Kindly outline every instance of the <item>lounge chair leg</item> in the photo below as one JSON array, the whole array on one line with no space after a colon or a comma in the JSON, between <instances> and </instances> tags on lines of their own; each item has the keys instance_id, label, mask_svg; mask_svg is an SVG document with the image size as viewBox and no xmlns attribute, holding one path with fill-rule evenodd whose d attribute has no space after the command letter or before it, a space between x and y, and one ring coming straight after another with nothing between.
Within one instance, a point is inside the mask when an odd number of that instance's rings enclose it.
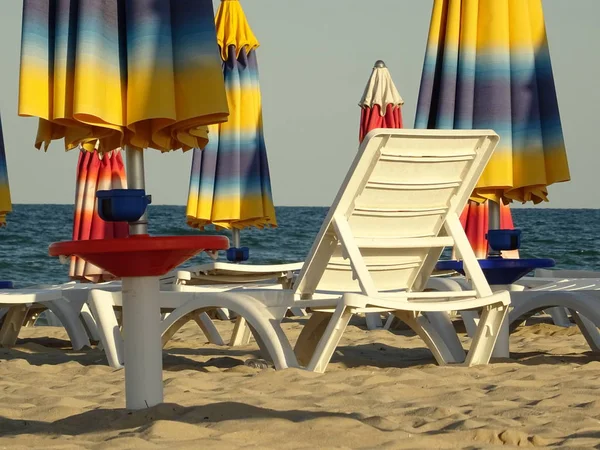
<instances>
[{"instance_id":1,"label":"lounge chair leg","mask_svg":"<svg viewBox=\"0 0 600 450\"><path fill-rule=\"evenodd\" d=\"M230 320L231 318L231 313L225 308L216 308L216 315L219 320Z\"/></svg>"},{"instance_id":2,"label":"lounge chair leg","mask_svg":"<svg viewBox=\"0 0 600 450\"><path fill-rule=\"evenodd\" d=\"M80 315L83 320L85 326L91 339L95 341L100 341L100 335L96 321L88 305L83 303Z\"/></svg>"},{"instance_id":3,"label":"lounge chair leg","mask_svg":"<svg viewBox=\"0 0 600 450\"><path fill-rule=\"evenodd\" d=\"M247 320L238 314L235 324L230 341L229 346L234 346L249 345L251 336L251 331L246 321Z\"/></svg>"},{"instance_id":4,"label":"lounge chair leg","mask_svg":"<svg viewBox=\"0 0 600 450\"><path fill-rule=\"evenodd\" d=\"M213 322L207 314L204 311L203 313L194 315L193 319L204 333L210 343L216 345L222 346L226 345Z\"/></svg>"},{"instance_id":5,"label":"lounge chair leg","mask_svg":"<svg viewBox=\"0 0 600 450\"><path fill-rule=\"evenodd\" d=\"M25 305L17 305L9 308L7 313L5 314L3 323L0 329L0 347L11 347L15 345L21 328L29 309L29 307Z\"/></svg>"},{"instance_id":6,"label":"lounge chair leg","mask_svg":"<svg viewBox=\"0 0 600 450\"><path fill-rule=\"evenodd\" d=\"M389 314L384 325L384 330L390 330L396 317L392 314Z\"/></svg>"},{"instance_id":7,"label":"lounge chair leg","mask_svg":"<svg viewBox=\"0 0 600 450\"><path fill-rule=\"evenodd\" d=\"M97 322L100 340L110 366L116 369L123 368L124 362L123 340L120 329L113 306L112 293L100 290L92 290L89 295L88 304Z\"/></svg>"},{"instance_id":8,"label":"lounge chair leg","mask_svg":"<svg viewBox=\"0 0 600 450\"><path fill-rule=\"evenodd\" d=\"M429 312L424 314L428 321L433 326L452 355L454 362L463 362L466 356L465 352L448 313L444 312Z\"/></svg>"},{"instance_id":9,"label":"lounge chair leg","mask_svg":"<svg viewBox=\"0 0 600 450\"><path fill-rule=\"evenodd\" d=\"M50 310L66 330L72 345L73 350L79 350L85 347L92 347L87 333L80 318L79 311L75 310L71 304L63 300L58 301L44 302L45 306Z\"/></svg>"},{"instance_id":10,"label":"lounge chair leg","mask_svg":"<svg viewBox=\"0 0 600 450\"><path fill-rule=\"evenodd\" d=\"M492 357L497 358L510 358L510 351L509 347L510 335L510 321L508 315L503 321L499 331L498 336L494 348L492 352Z\"/></svg>"},{"instance_id":11,"label":"lounge chair leg","mask_svg":"<svg viewBox=\"0 0 600 450\"><path fill-rule=\"evenodd\" d=\"M552 307L554 308L549 308L545 311L551 315L554 324L558 326L564 327L568 327L573 326L568 316L565 308L561 307Z\"/></svg>"},{"instance_id":12,"label":"lounge chair leg","mask_svg":"<svg viewBox=\"0 0 600 450\"><path fill-rule=\"evenodd\" d=\"M474 337L477 331L479 323L479 315L477 311L468 310L470 311L461 311L459 312L465 326L466 331L468 336L472 338Z\"/></svg>"},{"instance_id":13,"label":"lounge chair leg","mask_svg":"<svg viewBox=\"0 0 600 450\"><path fill-rule=\"evenodd\" d=\"M407 324L425 343L430 350L439 365L445 365L449 363L460 363L464 361L465 355L463 350L461 354L454 355L450 350L435 328L424 315L417 316L418 313L407 311L395 311L394 315ZM458 353L457 349L455 348L456 353Z\"/></svg>"},{"instance_id":14,"label":"lounge chair leg","mask_svg":"<svg viewBox=\"0 0 600 450\"><path fill-rule=\"evenodd\" d=\"M323 334L316 345L315 350L306 369L313 372L324 373L330 361L334 351L337 347L346 328L353 314L352 309L343 304L338 306L331 317Z\"/></svg>"},{"instance_id":15,"label":"lounge chair leg","mask_svg":"<svg viewBox=\"0 0 600 450\"><path fill-rule=\"evenodd\" d=\"M306 366L308 365L318 343L324 333L332 314L320 312L313 312L305 326L303 327L294 347L294 352L298 361L301 366Z\"/></svg>"},{"instance_id":16,"label":"lounge chair leg","mask_svg":"<svg viewBox=\"0 0 600 450\"><path fill-rule=\"evenodd\" d=\"M500 337L503 322L509 322L506 318L508 311L508 306L502 305L497 306L489 306L484 308L481 314L478 330L473 338L465 363L466 366L481 365L488 364L497 341ZM500 338L508 340L508 336L505 335Z\"/></svg>"},{"instance_id":17,"label":"lounge chair leg","mask_svg":"<svg viewBox=\"0 0 600 450\"><path fill-rule=\"evenodd\" d=\"M600 352L600 334L596 325L591 321L584 316L580 315L577 311L573 310L568 310L571 314L590 347L593 352Z\"/></svg>"},{"instance_id":18,"label":"lounge chair leg","mask_svg":"<svg viewBox=\"0 0 600 450\"><path fill-rule=\"evenodd\" d=\"M366 316L366 320L367 328L370 330L381 329L383 325L380 313L367 313Z\"/></svg>"}]
</instances>

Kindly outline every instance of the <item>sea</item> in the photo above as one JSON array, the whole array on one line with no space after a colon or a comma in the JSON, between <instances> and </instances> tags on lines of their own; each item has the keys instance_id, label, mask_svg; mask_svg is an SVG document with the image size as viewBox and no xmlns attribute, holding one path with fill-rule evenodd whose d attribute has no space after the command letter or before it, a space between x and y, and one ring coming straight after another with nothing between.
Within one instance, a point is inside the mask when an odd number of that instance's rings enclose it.
<instances>
[{"instance_id":1,"label":"sea","mask_svg":"<svg viewBox=\"0 0 600 450\"><path fill-rule=\"evenodd\" d=\"M61 263L58 258L48 257L48 246L53 242L71 239L73 218L73 205L24 205L16 204L8 217L8 226L0 229L0 280L11 280L18 288L39 284L54 284L68 281L69 266ZM521 258L554 258L557 268L569 269L600 270L600 209L545 209L533 208L514 208L512 212L515 226L522 230ZM278 227L270 229L250 229L241 231L241 244L250 248L249 263L270 264L302 261L306 256L327 212L327 207L276 207ZM196 235L200 232L187 226L185 220L185 207L152 205L149 208L149 232L153 235ZM208 255L200 255L184 264L189 265L209 261ZM225 232L208 229L205 234L229 234Z\"/></svg>"}]
</instances>

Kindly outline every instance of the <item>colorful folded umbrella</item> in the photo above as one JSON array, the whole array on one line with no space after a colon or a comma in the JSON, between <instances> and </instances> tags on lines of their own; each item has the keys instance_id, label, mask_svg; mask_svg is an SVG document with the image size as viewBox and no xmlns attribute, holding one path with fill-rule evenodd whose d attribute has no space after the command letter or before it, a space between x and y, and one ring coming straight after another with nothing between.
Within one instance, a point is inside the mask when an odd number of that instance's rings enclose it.
<instances>
[{"instance_id":1,"label":"colorful folded umbrella","mask_svg":"<svg viewBox=\"0 0 600 450\"><path fill-rule=\"evenodd\" d=\"M3 136L1 117L0 118L0 226L6 226L6 214L12 211L12 207L7 168L5 150Z\"/></svg>"},{"instance_id":2,"label":"colorful folded umbrella","mask_svg":"<svg viewBox=\"0 0 600 450\"><path fill-rule=\"evenodd\" d=\"M35 146L47 148L52 140L64 138L66 150L80 146L92 152L99 140L98 151L103 153L128 145L138 148L150 147L163 151L203 147L207 142L206 125L226 121L228 112L218 51L215 45L212 0L24 0L19 103L19 115L40 117Z\"/></svg>"},{"instance_id":3,"label":"colorful folded umbrella","mask_svg":"<svg viewBox=\"0 0 600 450\"><path fill-rule=\"evenodd\" d=\"M126 237L129 235L127 222L105 222L99 217L96 193L99 190L122 189L127 187L124 165L121 151L118 149L100 156L97 152L88 152L81 149L77 169L77 181L72 240L105 239ZM72 279L96 282L105 281L115 277L100 268L77 257L72 257L69 274Z\"/></svg>"},{"instance_id":4,"label":"colorful folded umbrella","mask_svg":"<svg viewBox=\"0 0 600 450\"><path fill-rule=\"evenodd\" d=\"M390 73L383 61L377 61L375 65L360 102L361 112L359 139L361 143L365 136L370 131L377 128L402 128L403 124L401 111L401 107L404 102L392 80Z\"/></svg>"},{"instance_id":5,"label":"colorful folded umbrella","mask_svg":"<svg viewBox=\"0 0 600 450\"><path fill-rule=\"evenodd\" d=\"M547 186L557 182L568 181L570 177L544 21L541 0L435 0L430 28L415 122L415 128L470 129L493 129L501 136L500 143L478 184L472 198L478 202L487 199L538 203L547 200Z\"/></svg>"},{"instance_id":6,"label":"colorful folded umbrella","mask_svg":"<svg viewBox=\"0 0 600 450\"><path fill-rule=\"evenodd\" d=\"M259 43L249 26L241 6L237 0L222 0L216 16L217 40L220 48L230 116L227 122L209 127L209 142L203 150L194 149L186 214L189 226L201 228L209 224L228 229L240 229L251 226L261 227L277 225L273 203L268 162L263 131L261 98L256 53Z\"/></svg>"}]
</instances>

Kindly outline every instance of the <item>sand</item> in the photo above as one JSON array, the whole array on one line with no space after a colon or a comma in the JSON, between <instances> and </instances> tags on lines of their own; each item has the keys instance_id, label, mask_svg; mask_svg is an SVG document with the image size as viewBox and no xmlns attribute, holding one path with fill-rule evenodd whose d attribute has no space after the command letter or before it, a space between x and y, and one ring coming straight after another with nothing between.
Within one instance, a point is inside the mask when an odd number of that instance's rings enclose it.
<instances>
[{"instance_id":1,"label":"sand","mask_svg":"<svg viewBox=\"0 0 600 450\"><path fill-rule=\"evenodd\" d=\"M50 327L25 328L16 348L0 350L0 448L176 448L250 448L271 449L306 448L486 448L522 446L590 447L600 444L600 363L576 328L564 329L542 322L521 327L511 337L511 360L497 360L491 365L471 368L437 367L421 340L407 331L367 331L356 325L350 326L326 374L317 374L294 369L278 371L250 367L243 362L260 356L254 344L232 349L208 345L195 325L189 324L175 336L164 351L165 404L136 413L124 410L124 372L108 367L102 352L96 348L74 353L62 329ZM301 327L296 320L284 324L289 336L296 337ZM233 326L228 322L217 322L224 335Z\"/></svg>"}]
</instances>

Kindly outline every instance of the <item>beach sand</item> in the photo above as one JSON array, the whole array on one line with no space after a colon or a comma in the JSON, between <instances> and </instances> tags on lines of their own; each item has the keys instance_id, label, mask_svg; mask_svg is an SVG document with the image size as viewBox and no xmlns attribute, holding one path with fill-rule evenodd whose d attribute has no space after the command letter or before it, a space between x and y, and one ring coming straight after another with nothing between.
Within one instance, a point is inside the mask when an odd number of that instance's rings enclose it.
<instances>
[{"instance_id":1,"label":"beach sand","mask_svg":"<svg viewBox=\"0 0 600 450\"><path fill-rule=\"evenodd\" d=\"M292 448L491 448L501 446L592 446L600 444L600 363L576 328L564 329L539 321L520 328L511 337L511 360L496 360L492 365L469 368L437 366L421 340L408 331L367 331L355 324L348 329L325 375L293 369L277 372L272 369L256 369L243 364L246 360L260 357L254 344L237 348L222 348L208 344L195 325L189 324L177 334L164 351L165 404L136 413L124 410L124 371L109 368L100 349L72 352L63 329L50 327L23 328L17 348L0 349L0 447L21 448L221 448L287 449ZM287 321L284 326L289 336L295 339L301 327L297 321ZM226 337L232 326L230 322L216 323Z\"/></svg>"}]
</instances>

